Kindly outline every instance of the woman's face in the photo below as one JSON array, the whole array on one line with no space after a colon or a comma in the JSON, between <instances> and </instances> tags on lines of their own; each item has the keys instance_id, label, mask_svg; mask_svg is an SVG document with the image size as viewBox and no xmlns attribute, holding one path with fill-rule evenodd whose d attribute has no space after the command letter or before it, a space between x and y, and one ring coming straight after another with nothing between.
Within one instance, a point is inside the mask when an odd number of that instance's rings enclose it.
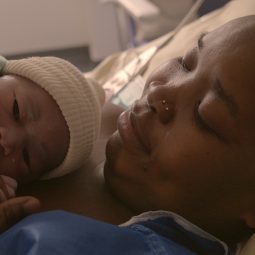
<instances>
[{"instance_id":1,"label":"woman's face","mask_svg":"<svg viewBox=\"0 0 255 255\"><path fill-rule=\"evenodd\" d=\"M255 88L255 60L254 47L254 32L255 22L246 20L232 22L217 30L203 36L186 52L182 58L174 59L163 65L152 74L146 84L142 98L134 103L131 109L121 114L118 120L118 129L108 142L106 154L105 176L107 184L118 197L134 209L140 211L161 209L174 211L190 219L203 221L202 217L209 217L208 214L220 217L225 214L230 218L242 207L244 193L254 186L255 118Z\"/></svg>"},{"instance_id":2,"label":"woman's face","mask_svg":"<svg viewBox=\"0 0 255 255\"><path fill-rule=\"evenodd\" d=\"M69 134L67 126L59 108L51 96L39 86L35 84L31 81L24 78L12 75L0 76L0 174L9 176L21 182L27 182L38 178L44 173L57 167L63 160L67 151L69 143Z\"/></svg>"}]
</instances>

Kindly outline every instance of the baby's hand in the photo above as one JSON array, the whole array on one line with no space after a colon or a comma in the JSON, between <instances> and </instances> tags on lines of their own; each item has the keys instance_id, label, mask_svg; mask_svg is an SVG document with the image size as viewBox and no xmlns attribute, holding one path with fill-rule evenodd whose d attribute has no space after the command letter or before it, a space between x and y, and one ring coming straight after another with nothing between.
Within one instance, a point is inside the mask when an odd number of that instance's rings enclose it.
<instances>
[{"instance_id":1,"label":"baby's hand","mask_svg":"<svg viewBox=\"0 0 255 255\"><path fill-rule=\"evenodd\" d=\"M0 203L5 201L11 198L15 197L16 193L15 194L17 187L17 181L12 178L7 176L1 175L0 176Z\"/></svg>"},{"instance_id":2,"label":"baby's hand","mask_svg":"<svg viewBox=\"0 0 255 255\"><path fill-rule=\"evenodd\" d=\"M24 196L23 197L19 197L11 198L4 202L0 203L0 234L9 228L27 215L35 213L40 211L40 206L41 208L40 201L34 197Z\"/></svg>"},{"instance_id":3,"label":"baby's hand","mask_svg":"<svg viewBox=\"0 0 255 255\"><path fill-rule=\"evenodd\" d=\"M33 213L39 212L41 206L39 200L33 197L26 196L20 197L16 197L16 194L15 194L17 186L17 182L11 178L6 176L0 175L0 234L9 228L17 222L26 216Z\"/></svg>"}]
</instances>

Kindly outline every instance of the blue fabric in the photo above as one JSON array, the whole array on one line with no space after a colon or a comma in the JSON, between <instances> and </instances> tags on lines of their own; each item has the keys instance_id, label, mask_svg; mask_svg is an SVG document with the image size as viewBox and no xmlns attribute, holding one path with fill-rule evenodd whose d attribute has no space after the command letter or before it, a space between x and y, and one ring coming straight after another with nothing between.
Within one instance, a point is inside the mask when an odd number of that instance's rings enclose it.
<instances>
[{"instance_id":1,"label":"blue fabric","mask_svg":"<svg viewBox=\"0 0 255 255\"><path fill-rule=\"evenodd\" d=\"M0 237L0 255L83 255L83 254L96 255L108 254L115 255L135 254L142 255L187 255L204 254L223 255L225 254L221 244L216 241L210 241L186 230L180 226L173 220L167 217L162 217L152 220L145 220L139 223L131 224L130 226L120 227L77 215L61 211L54 211L32 215L26 218L4 233ZM234 254L229 251L228 255Z\"/></svg>"},{"instance_id":2,"label":"blue fabric","mask_svg":"<svg viewBox=\"0 0 255 255\"><path fill-rule=\"evenodd\" d=\"M182 253L185 254L192 254L221 255L225 255L225 250L221 243L215 240L210 240L203 236L199 236L195 233L187 231L184 227L177 223L174 218L166 217L160 217L156 219L143 221L136 224L131 225L130 228L136 228L142 231L143 227L149 229L158 235L167 239L175 243L180 244L192 253ZM227 255L235 254L229 250ZM178 254L183 254L181 253L175 253Z\"/></svg>"}]
</instances>

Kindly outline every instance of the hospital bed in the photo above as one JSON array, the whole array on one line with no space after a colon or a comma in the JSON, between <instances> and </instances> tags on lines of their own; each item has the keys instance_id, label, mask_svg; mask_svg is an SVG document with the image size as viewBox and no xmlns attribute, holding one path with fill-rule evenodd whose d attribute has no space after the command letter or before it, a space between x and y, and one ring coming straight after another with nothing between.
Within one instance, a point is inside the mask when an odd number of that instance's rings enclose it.
<instances>
[{"instance_id":1,"label":"hospital bed","mask_svg":"<svg viewBox=\"0 0 255 255\"><path fill-rule=\"evenodd\" d=\"M141 82L145 80L154 68L172 58L182 55L185 51L197 38L202 32L208 32L218 27L231 20L242 16L255 15L255 0L233 0L221 8L211 12L201 17L185 26L165 45L153 55L148 64L140 73L142 80ZM135 63L132 69L132 60L134 64L136 59L141 54L145 52L149 49L160 45L174 32L172 31L167 34L143 46L110 56L100 63L95 69L85 75L96 81L105 87L116 73L120 72L128 67L135 71ZM245 243L240 245L240 247L238 255L255 255L255 234Z\"/></svg>"}]
</instances>

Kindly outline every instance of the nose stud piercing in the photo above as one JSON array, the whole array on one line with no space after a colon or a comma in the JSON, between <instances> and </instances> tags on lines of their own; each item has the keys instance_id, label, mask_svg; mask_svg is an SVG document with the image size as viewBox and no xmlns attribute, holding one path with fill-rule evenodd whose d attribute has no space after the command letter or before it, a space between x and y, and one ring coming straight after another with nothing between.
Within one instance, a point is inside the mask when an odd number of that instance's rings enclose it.
<instances>
[{"instance_id":1,"label":"nose stud piercing","mask_svg":"<svg viewBox=\"0 0 255 255\"><path fill-rule=\"evenodd\" d=\"M166 101L167 100L162 99L164 100L161 101L162 105L166 105ZM168 108L170 107L166 106L165 109L167 111L170 109Z\"/></svg>"}]
</instances>

